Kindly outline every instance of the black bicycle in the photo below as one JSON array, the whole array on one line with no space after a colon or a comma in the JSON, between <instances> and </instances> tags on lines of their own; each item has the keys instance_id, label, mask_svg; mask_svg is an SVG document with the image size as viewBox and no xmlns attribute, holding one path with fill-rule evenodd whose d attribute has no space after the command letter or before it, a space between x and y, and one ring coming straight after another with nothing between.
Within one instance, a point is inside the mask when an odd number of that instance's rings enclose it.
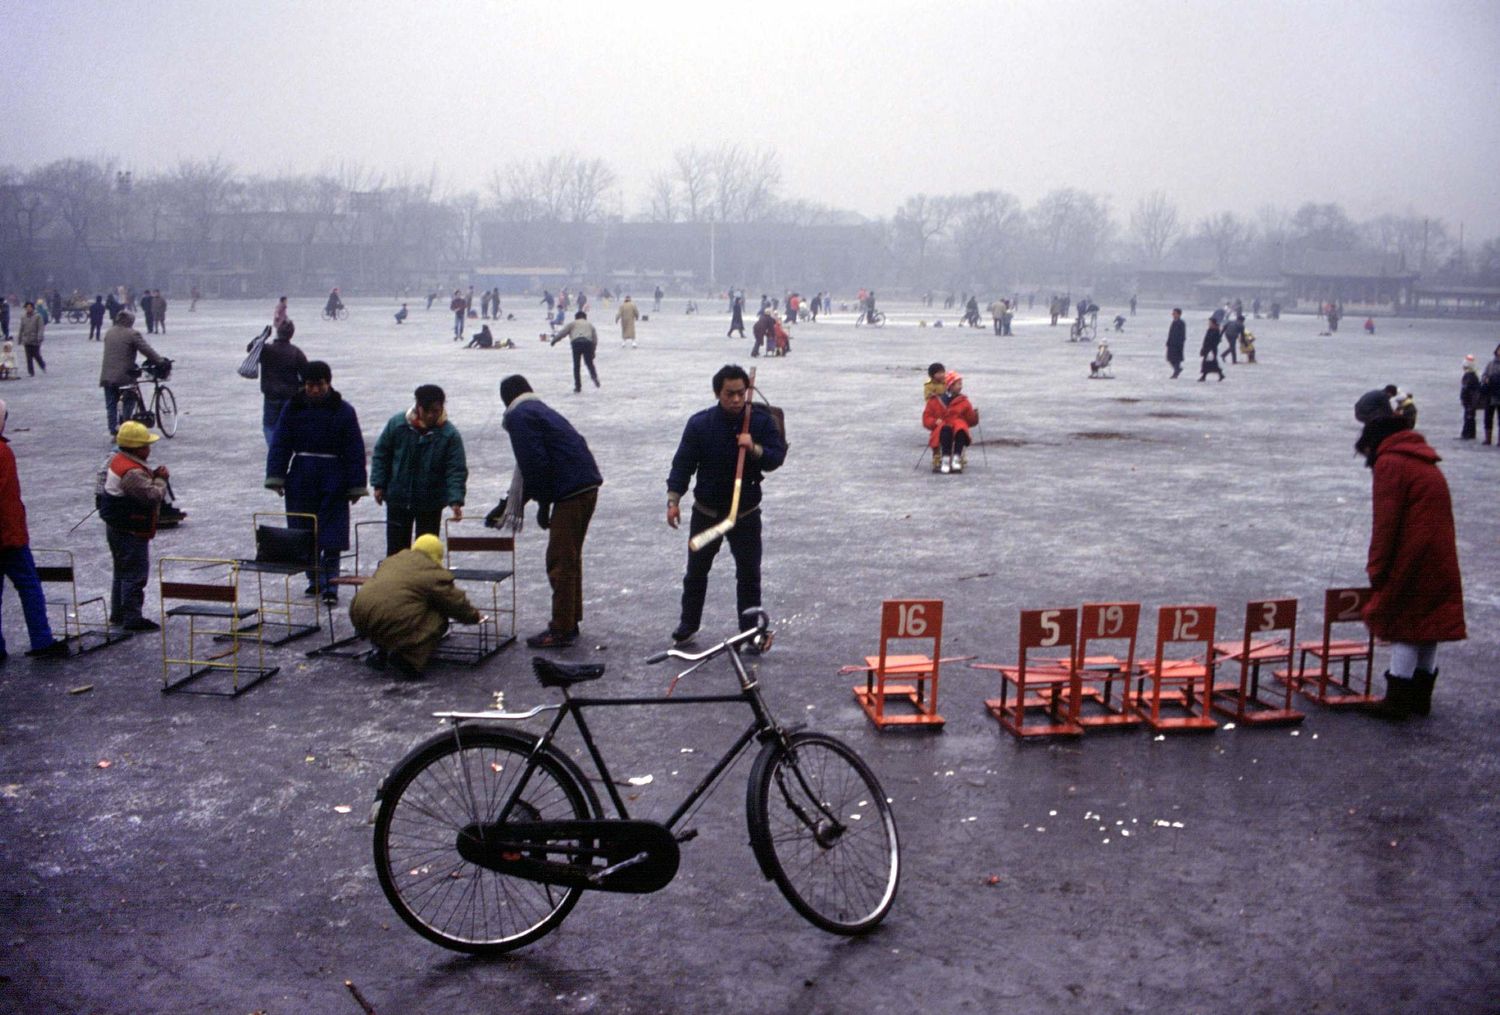
<instances>
[{"instance_id":1,"label":"black bicycle","mask_svg":"<svg viewBox=\"0 0 1500 1015\"><path fill-rule=\"evenodd\" d=\"M178 412L174 394L166 384L172 370L172 360L163 359L157 362L147 361L141 366L131 368L132 383L121 387L117 404L117 419L121 422L132 420L138 421L148 428L156 426L167 439L174 437L178 428ZM153 386L150 395L144 393L141 387L142 377Z\"/></svg>"},{"instance_id":2,"label":"black bicycle","mask_svg":"<svg viewBox=\"0 0 1500 1015\"><path fill-rule=\"evenodd\" d=\"M566 665L534 657L533 667L541 686L560 689L564 701L523 712L437 712L454 725L411 750L380 783L374 813L374 858L381 889L404 921L425 938L458 952L500 954L533 942L560 925L586 890L647 894L667 886L678 871L679 845L696 837L696 829L679 827L754 741L762 744L749 776L746 803L751 845L764 877L773 880L798 913L823 930L845 935L860 935L879 924L893 904L899 881L899 846L893 810L876 777L853 749L831 736L782 726L773 718L740 655L747 645L762 653L773 638L764 612L756 610L754 626L697 655L674 649L652 656L651 664L673 657L690 664L674 681L725 655L740 682L737 694L649 698L575 697L573 687L604 675L603 665ZM664 823L632 819L584 718L585 708L711 704L747 704L754 718ZM553 740L571 716L616 816L606 817L589 777ZM540 737L496 722L525 721L549 711L557 714Z\"/></svg>"}]
</instances>

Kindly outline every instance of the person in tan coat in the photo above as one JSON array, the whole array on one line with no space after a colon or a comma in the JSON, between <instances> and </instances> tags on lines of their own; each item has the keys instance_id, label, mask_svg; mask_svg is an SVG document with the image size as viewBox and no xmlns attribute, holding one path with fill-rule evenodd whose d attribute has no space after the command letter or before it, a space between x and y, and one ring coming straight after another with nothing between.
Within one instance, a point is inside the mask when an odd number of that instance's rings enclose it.
<instances>
[{"instance_id":1,"label":"person in tan coat","mask_svg":"<svg viewBox=\"0 0 1500 1015\"><path fill-rule=\"evenodd\" d=\"M633 303L631 296L626 295L617 311L615 320L621 325L622 346L627 345L632 349L637 348L636 341L636 324L639 317L638 307Z\"/></svg>"},{"instance_id":2,"label":"person in tan coat","mask_svg":"<svg viewBox=\"0 0 1500 1015\"><path fill-rule=\"evenodd\" d=\"M383 560L372 577L360 588L348 611L355 630L377 648L369 663L376 669L392 668L408 678L419 678L452 620L472 625L485 619L454 582L453 576L441 563L443 548L439 538L429 534L419 537L411 547Z\"/></svg>"}]
</instances>

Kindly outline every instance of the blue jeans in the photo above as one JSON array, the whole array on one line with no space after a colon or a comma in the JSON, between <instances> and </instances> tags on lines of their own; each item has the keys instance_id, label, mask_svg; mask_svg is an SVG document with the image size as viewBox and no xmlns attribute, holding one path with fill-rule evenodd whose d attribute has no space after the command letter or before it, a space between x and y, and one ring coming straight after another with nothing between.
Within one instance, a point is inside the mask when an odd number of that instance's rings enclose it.
<instances>
[{"instance_id":1,"label":"blue jeans","mask_svg":"<svg viewBox=\"0 0 1500 1015\"><path fill-rule=\"evenodd\" d=\"M263 401L263 416L262 423L264 438L269 449L275 428L287 400L275 399L265 397Z\"/></svg>"},{"instance_id":2,"label":"blue jeans","mask_svg":"<svg viewBox=\"0 0 1500 1015\"><path fill-rule=\"evenodd\" d=\"M455 339L462 339L465 322L465 314L462 312L455 312L454 321L454 333Z\"/></svg>"},{"instance_id":3,"label":"blue jeans","mask_svg":"<svg viewBox=\"0 0 1500 1015\"><path fill-rule=\"evenodd\" d=\"M44 594L36 572L33 557L29 547L0 549L0 575L9 579L15 588L23 610L32 649L40 649L52 643L53 637L48 620ZM2 632L0 632L0 656L7 652Z\"/></svg>"},{"instance_id":4,"label":"blue jeans","mask_svg":"<svg viewBox=\"0 0 1500 1015\"><path fill-rule=\"evenodd\" d=\"M110 619L125 623L141 619L145 586L149 578L149 540L113 526L105 528L113 562L113 578L111 590Z\"/></svg>"}]
</instances>

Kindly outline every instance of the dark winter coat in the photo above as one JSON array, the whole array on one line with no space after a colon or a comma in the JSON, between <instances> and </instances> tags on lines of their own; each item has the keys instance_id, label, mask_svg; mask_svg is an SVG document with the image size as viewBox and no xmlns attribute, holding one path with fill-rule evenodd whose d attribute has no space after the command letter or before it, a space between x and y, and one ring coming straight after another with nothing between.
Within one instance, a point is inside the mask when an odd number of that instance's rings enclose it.
<instances>
[{"instance_id":1,"label":"dark winter coat","mask_svg":"<svg viewBox=\"0 0 1500 1015\"><path fill-rule=\"evenodd\" d=\"M451 573L420 551L407 549L385 559L358 591L350 607L350 619L356 631L383 650L397 654L419 670L425 666L451 620L472 624L479 622L480 614L455 584Z\"/></svg>"},{"instance_id":2,"label":"dark winter coat","mask_svg":"<svg viewBox=\"0 0 1500 1015\"><path fill-rule=\"evenodd\" d=\"M96 328L101 327L106 315L106 306L101 300L97 300L89 306L88 313L91 326Z\"/></svg>"},{"instance_id":3,"label":"dark winter coat","mask_svg":"<svg viewBox=\"0 0 1500 1015\"><path fill-rule=\"evenodd\" d=\"M1212 322L1206 331L1201 345L1199 354L1201 358L1217 358L1217 353L1222 334L1216 322Z\"/></svg>"},{"instance_id":4,"label":"dark winter coat","mask_svg":"<svg viewBox=\"0 0 1500 1015\"><path fill-rule=\"evenodd\" d=\"M548 406L535 395L528 392L516 397L506 409L502 424L509 435L514 456L523 481L523 501L551 504L602 485L603 479L586 441L563 416Z\"/></svg>"},{"instance_id":5,"label":"dark winter coat","mask_svg":"<svg viewBox=\"0 0 1500 1015\"><path fill-rule=\"evenodd\" d=\"M343 550L349 548L349 503L367 493L365 448L355 410L334 390L324 399L314 402L300 392L285 405L273 432L267 459L265 486L271 489L284 488L287 512L316 514L318 522L318 542L320 551Z\"/></svg>"},{"instance_id":6,"label":"dark winter coat","mask_svg":"<svg viewBox=\"0 0 1500 1015\"><path fill-rule=\"evenodd\" d=\"M1460 387L1460 398L1461 406L1467 410L1473 410L1479 407L1480 399L1480 381L1475 371L1467 369L1462 372Z\"/></svg>"},{"instance_id":7,"label":"dark winter coat","mask_svg":"<svg viewBox=\"0 0 1500 1015\"><path fill-rule=\"evenodd\" d=\"M1441 459L1420 433L1406 429L1386 437L1376 449L1373 465L1373 521L1367 566L1372 595L1362 614L1373 635L1384 640L1400 642L1454 641L1466 638L1462 588L1451 499L1447 483L1436 464Z\"/></svg>"},{"instance_id":8,"label":"dark winter coat","mask_svg":"<svg viewBox=\"0 0 1500 1015\"><path fill-rule=\"evenodd\" d=\"M1171 322L1166 344L1166 360L1175 367L1180 365L1184 361L1185 355L1186 331L1186 323L1179 319Z\"/></svg>"},{"instance_id":9,"label":"dark winter coat","mask_svg":"<svg viewBox=\"0 0 1500 1015\"><path fill-rule=\"evenodd\" d=\"M667 482L668 491L680 495L686 492L695 472L697 479L693 492L695 503L718 515L726 514L732 499L738 451L737 440L743 420L741 414L729 415L717 404L690 417L673 459ZM771 411L762 405L754 405L749 434L762 449L761 457L746 453L739 509L742 516L758 507L761 499L761 484L764 474L780 467L785 458L787 447Z\"/></svg>"},{"instance_id":10,"label":"dark winter coat","mask_svg":"<svg viewBox=\"0 0 1500 1015\"><path fill-rule=\"evenodd\" d=\"M289 340L278 338L263 344L260 360L260 389L266 401L288 401L301 391L303 383L303 372L309 362L303 351Z\"/></svg>"},{"instance_id":11,"label":"dark winter coat","mask_svg":"<svg viewBox=\"0 0 1500 1015\"><path fill-rule=\"evenodd\" d=\"M371 457L370 486L383 491L385 499L398 507L414 511L431 511L464 503L468 472L463 442L458 430L445 419L437 428L420 430L414 426L408 413L399 413L391 417L376 443Z\"/></svg>"}]
</instances>

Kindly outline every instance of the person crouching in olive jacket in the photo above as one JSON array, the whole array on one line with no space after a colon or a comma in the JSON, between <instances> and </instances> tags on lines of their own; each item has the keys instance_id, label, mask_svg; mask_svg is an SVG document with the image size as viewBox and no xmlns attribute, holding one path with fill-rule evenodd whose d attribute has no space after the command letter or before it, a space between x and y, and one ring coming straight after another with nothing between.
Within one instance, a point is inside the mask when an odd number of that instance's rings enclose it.
<instances>
[{"instance_id":1,"label":"person crouching in olive jacket","mask_svg":"<svg viewBox=\"0 0 1500 1015\"><path fill-rule=\"evenodd\" d=\"M475 625L485 619L455 584L452 574L442 565L443 545L435 535L423 535L408 549L386 558L358 591L348 611L355 630L377 647L369 662L374 668L383 669L388 665L410 679L420 676L452 621Z\"/></svg>"}]
</instances>

